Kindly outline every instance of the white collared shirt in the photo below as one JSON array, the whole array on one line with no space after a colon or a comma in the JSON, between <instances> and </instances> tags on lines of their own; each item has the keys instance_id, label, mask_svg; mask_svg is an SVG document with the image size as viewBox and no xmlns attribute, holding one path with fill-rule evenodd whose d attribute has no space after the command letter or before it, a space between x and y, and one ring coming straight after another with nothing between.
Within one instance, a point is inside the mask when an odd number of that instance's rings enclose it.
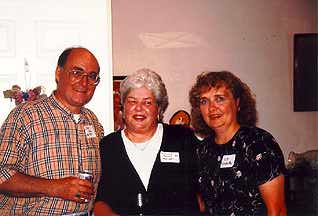
<instances>
[{"instance_id":1,"label":"white collared shirt","mask_svg":"<svg viewBox=\"0 0 318 216\"><path fill-rule=\"evenodd\" d=\"M134 143L128 139L123 130L121 131L121 135L123 140L126 151L130 160L137 172L142 182L146 189L147 189L152 169L154 164L161 145L163 134L163 125L159 123L157 129L155 133L151 139L145 142L141 143Z\"/></svg>"}]
</instances>

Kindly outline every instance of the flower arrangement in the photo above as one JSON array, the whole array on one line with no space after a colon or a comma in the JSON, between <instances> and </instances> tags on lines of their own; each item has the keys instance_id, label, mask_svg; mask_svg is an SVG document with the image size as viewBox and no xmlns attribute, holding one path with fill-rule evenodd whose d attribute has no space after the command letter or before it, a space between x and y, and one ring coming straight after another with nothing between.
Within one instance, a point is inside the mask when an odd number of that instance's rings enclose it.
<instances>
[{"instance_id":1,"label":"flower arrangement","mask_svg":"<svg viewBox=\"0 0 318 216\"><path fill-rule=\"evenodd\" d=\"M9 90L3 91L4 97L5 98L10 98L11 100L13 99L15 100L15 104L17 105L24 102L31 101L35 100L41 97L45 96L45 94L41 94L42 87L40 86L37 87L33 89L30 89L26 91L22 91L20 86L18 85L13 85L11 89Z\"/></svg>"}]
</instances>

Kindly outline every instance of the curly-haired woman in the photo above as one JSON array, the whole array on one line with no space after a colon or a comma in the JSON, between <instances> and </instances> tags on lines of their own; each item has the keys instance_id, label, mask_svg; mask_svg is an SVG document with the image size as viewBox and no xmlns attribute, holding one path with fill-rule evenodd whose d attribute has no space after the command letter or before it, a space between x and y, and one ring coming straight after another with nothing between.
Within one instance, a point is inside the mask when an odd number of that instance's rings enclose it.
<instances>
[{"instance_id":1,"label":"curly-haired woman","mask_svg":"<svg viewBox=\"0 0 318 216\"><path fill-rule=\"evenodd\" d=\"M256 127L257 118L256 103L249 87L231 72L223 71L218 72L206 72L199 75L189 94L191 106L192 124L197 133L207 135L202 143L198 145L197 152L199 160L199 172L198 179L203 200L208 214L213 215L260 215L264 214L271 215L286 215L286 210L284 196L284 160L282 152L278 144L270 133L260 128Z\"/></svg>"}]
</instances>

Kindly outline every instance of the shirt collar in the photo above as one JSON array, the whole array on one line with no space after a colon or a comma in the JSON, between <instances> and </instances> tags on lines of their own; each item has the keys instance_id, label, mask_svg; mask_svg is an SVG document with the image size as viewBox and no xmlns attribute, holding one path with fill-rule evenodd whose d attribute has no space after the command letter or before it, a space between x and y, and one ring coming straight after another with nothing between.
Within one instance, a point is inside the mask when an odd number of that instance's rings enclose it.
<instances>
[{"instance_id":1,"label":"shirt collar","mask_svg":"<svg viewBox=\"0 0 318 216\"><path fill-rule=\"evenodd\" d=\"M53 92L49 98L50 102L53 104L54 108L58 109L59 110L64 114L67 116L71 116L69 117L73 118L73 113L60 101L58 99L55 95L55 91L53 91ZM85 118L85 120L87 115L87 111L83 106L80 110L80 112L81 118Z\"/></svg>"}]
</instances>

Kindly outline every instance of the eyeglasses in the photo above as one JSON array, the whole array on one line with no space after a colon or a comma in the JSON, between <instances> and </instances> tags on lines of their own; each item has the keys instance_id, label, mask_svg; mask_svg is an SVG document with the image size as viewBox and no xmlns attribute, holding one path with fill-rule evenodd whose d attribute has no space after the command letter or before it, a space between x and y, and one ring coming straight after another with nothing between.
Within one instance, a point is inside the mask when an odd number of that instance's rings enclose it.
<instances>
[{"instance_id":1,"label":"eyeglasses","mask_svg":"<svg viewBox=\"0 0 318 216\"><path fill-rule=\"evenodd\" d=\"M98 85L100 81L100 77L98 73L94 72L88 74L82 70L78 69L73 69L69 71L69 72L72 78L77 82L81 81L85 75L86 77L87 75L87 81L89 85L93 85L94 86Z\"/></svg>"}]
</instances>

